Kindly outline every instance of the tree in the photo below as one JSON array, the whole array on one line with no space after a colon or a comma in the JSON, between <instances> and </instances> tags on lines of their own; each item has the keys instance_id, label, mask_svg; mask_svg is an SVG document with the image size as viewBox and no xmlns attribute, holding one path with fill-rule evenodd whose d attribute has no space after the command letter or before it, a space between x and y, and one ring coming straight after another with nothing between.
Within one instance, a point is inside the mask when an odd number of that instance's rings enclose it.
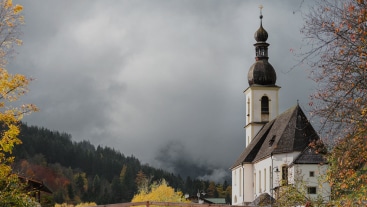
<instances>
[{"instance_id":1,"label":"tree","mask_svg":"<svg viewBox=\"0 0 367 207\"><path fill-rule=\"evenodd\" d=\"M74 199L75 195L74 189L72 185L73 184L69 184L67 187L68 195L69 199L72 200Z\"/></svg>"},{"instance_id":2,"label":"tree","mask_svg":"<svg viewBox=\"0 0 367 207\"><path fill-rule=\"evenodd\" d=\"M83 198L87 195L85 195L88 189L88 181L85 173L76 173L78 174L74 175L74 180L76 189L81 198Z\"/></svg>"},{"instance_id":3,"label":"tree","mask_svg":"<svg viewBox=\"0 0 367 207\"><path fill-rule=\"evenodd\" d=\"M23 7L19 5L13 5L11 0L1 0L0 3L0 135L0 206L27 206L32 205L29 195L23 191L24 185L19 180L17 175L12 172L11 164L12 164L15 157L11 156L14 146L22 143L18 137L20 131L19 128L19 122L26 113L38 110L35 106L30 104L17 107L11 105L27 92L27 86L30 80L23 75L17 74L13 75L8 73L4 68L7 62L7 59L12 53L14 45L21 44L21 40L18 39L19 33L19 27L23 22L23 18L20 13Z\"/></svg>"},{"instance_id":4,"label":"tree","mask_svg":"<svg viewBox=\"0 0 367 207\"><path fill-rule=\"evenodd\" d=\"M208 197L214 198L218 197L217 187L216 186L214 182L212 180L209 184L208 189L207 187L207 191Z\"/></svg>"},{"instance_id":5,"label":"tree","mask_svg":"<svg viewBox=\"0 0 367 207\"><path fill-rule=\"evenodd\" d=\"M362 202L367 201L367 158L366 123L364 123L352 134L350 134L338 141L329 157L330 167L328 173L328 178L332 185L332 196L333 204L339 206L362 206Z\"/></svg>"},{"instance_id":6,"label":"tree","mask_svg":"<svg viewBox=\"0 0 367 207\"><path fill-rule=\"evenodd\" d=\"M158 202L183 202L184 198L183 197L183 193L180 191L175 191L172 187L168 186L168 185L165 180L161 180L163 181L157 183L153 183L150 187L150 191L148 192L142 191L137 194L133 196L132 202L155 201Z\"/></svg>"},{"instance_id":7,"label":"tree","mask_svg":"<svg viewBox=\"0 0 367 207\"><path fill-rule=\"evenodd\" d=\"M366 23L367 17L366 3L362 0L328 0L326 1L319 1L310 11L306 16L306 22L302 30L308 45L311 45L310 50L304 53L303 60L309 64L311 68L311 78L318 83L318 90L312 96L312 101L313 113L321 117L324 125L335 126L329 129L335 130L342 125L343 135L353 132L357 122L365 122L366 116L361 113L366 109L367 99L367 31L367 27Z\"/></svg>"},{"instance_id":8,"label":"tree","mask_svg":"<svg viewBox=\"0 0 367 207\"><path fill-rule=\"evenodd\" d=\"M366 128L367 106L367 2L363 0L319 0L315 4L305 16L305 24L302 31L310 47L303 55L302 62L306 62L311 68L311 76L318 84L318 90L311 96L312 113L320 117L322 122L322 132L335 141L331 147L332 149L328 155L329 166L328 179L332 188L331 200L334 205L347 206L357 205L366 200L366 191L367 178L366 174L367 152L367 132Z\"/></svg>"},{"instance_id":9,"label":"tree","mask_svg":"<svg viewBox=\"0 0 367 207\"><path fill-rule=\"evenodd\" d=\"M139 170L136 176L135 182L137 186L139 192L145 191L143 192L148 192L149 188L149 184L151 179L148 179L147 177L142 170Z\"/></svg>"}]
</instances>

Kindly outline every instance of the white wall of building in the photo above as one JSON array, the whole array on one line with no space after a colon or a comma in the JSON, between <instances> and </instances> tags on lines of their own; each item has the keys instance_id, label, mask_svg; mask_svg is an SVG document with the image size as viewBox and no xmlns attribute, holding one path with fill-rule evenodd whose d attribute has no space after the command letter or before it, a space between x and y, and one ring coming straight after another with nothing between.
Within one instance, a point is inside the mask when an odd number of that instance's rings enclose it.
<instances>
[{"instance_id":1,"label":"white wall of building","mask_svg":"<svg viewBox=\"0 0 367 207\"><path fill-rule=\"evenodd\" d=\"M278 101L278 92L281 87L275 86L277 87L254 86L251 86L244 91L246 98L246 127L245 125L246 131L246 148L250 142L259 131L264 124L258 124L261 122L270 121L276 117L279 113L278 108L279 110ZM268 119L263 117L261 111L261 98L266 95L269 99L269 110Z\"/></svg>"},{"instance_id":2,"label":"white wall of building","mask_svg":"<svg viewBox=\"0 0 367 207\"><path fill-rule=\"evenodd\" d=\"M323 200L327 201L327 200L331 199L329 197L331 190L330 186L328 182L326 182L324 175L326 175L326 172L328 167L325 163L325 165L310 164L296 164L298 165L293 165L290 169L295 178L292 184L295 184L298 180L298 185L300 188L304 188L302 192L306 192L308 197L312 199L316 200L318 196L322 196ZM313 191L313 189L310 189L308 188L313 188L317 190Z\"/></svg>"},{"instance_id":3,"label":"white wall of building","mask_svg":"<svg viewBox=\"0 0 367 207\"><path fill-rule=\"evenodd\" d=\"M281 87L274 87L256 86L252 86L245 90L246 102L246 113L247 119L246 123L257 122L261 122L261 98L266 95L269 99L269 121L275 118L279 113L278 108L279 108L278 103L278 92L280 88Z\"/></svg>"},{"instance_id":4,"label":"white wall of building","mask_svg":"<svg viewBox=\"0 0 367 207\"><path fill-rule=\"evenodd\" d=\"M330 190L330 185L322 179L322 175L326 175L327 165L309 164L300 164L289 166L300 153L301 152L291 152L293 153L277 154L262 160L253 164L245 164L238 166L234 169L232 169L232 205L242 205L245 203L249 203L256 199L257 196L264 193L275 196L275 192L271 190L282 185L282 167L286 165L288 174L287 176L288 184L294 184L298 181L298 185L305 189L299 192L306 192L307 196L312 199L316 199L318 196L322 196L325 200L329 200ZM313 192L313 189L309 192L307 188L316 188L316 192Z\"/></svg>"},{"instance_id":5,"label":"white wall of building","mask_svg":"<svg viewBox=\"0 0 367 207\"><path fill-rule=\"evenodd\" d=\"M291 152L293 153L277 154L272 156L258 162L254 164L253 170L254 184L255 182L254 188L254 192L252 200L253 200L258 196L263 193L267 193L272 196L272 189L281 185L282 173L282 166L289 166L293 161L301 152ZM291 183L293 178L291 177L291 173L288 169L288 182Z\"/></svg>"},{"instance_id":6,"label":"white wall of building","mask_svg":"<svg viewBox=\"0 0 367 207\"><path fill-rule=\"evenodd\" d=\"M247 202L252 202L253 194L253 177L248 175L252 175L253 169L253 165L251 164L245 164L237 166L235 169L232 169L232 205L242 205Z\"/></svg>"}]
</instances>

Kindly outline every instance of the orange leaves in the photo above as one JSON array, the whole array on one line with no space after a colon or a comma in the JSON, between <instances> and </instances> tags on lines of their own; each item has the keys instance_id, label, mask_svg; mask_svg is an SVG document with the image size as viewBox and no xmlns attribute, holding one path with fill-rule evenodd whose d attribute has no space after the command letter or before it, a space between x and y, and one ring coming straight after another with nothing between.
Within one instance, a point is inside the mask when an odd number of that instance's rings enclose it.
<instances>
[{"instance_id":1,"label":"orange leaves","mask_svg":"<svg viewBox=\"0 0 367 207\"><path fill-rule=\"evenodd\" d=\"M364 117L365 116L367 115L367 108L363 108L365 109L362 109L361 113Z\"/></svg>"},{"instance_id":2,"label":"orange leaves","mask_svg":"<svg viewBox=\"0 0 367 207\"><path fill-rule=\"evenodd\" d=\"M353 11L354 13L355 7L354 5L353 5L349 5L348 10L348 12L352 13Z\"/></svg>"},{"instance_id":3,"label":"orange leaves","mask_svg":"<svg viewBox=\"0 0 367 207\"><path fill-rule=\"evenodd\" d=\"M351 34L350 37L351 41L354 42L356 41L356 35L355 34Z\"/></svg>"},{"instance_id":4,"label":"orange leaves","mask_svg":"<svg viewBox=\"0 0 367 207\"><path fill-rule=\"evenodd\" d=\"M6 0L5 3L4 7L7 8L9 8L13 6L12 1L13 0Z\"/></svg>"},{"instance_id":5,"label":"orange leaves","mask_svg":"<svg viewBox=\"0 0 367 207\"><path fill-rule=\"evenodd\" d=\"M13 8L14 13L16 14L20 13L23 9L23 6L17 4L17 6L16 4Z\"/></svg>"},{"instance_id":6,"label":"orange leaves","mask_svg":"<svg viewBox=\"0 0 367 207\"><path fill-rule=\"evenodd\" d=\"M4 3L4 8L7 9L13 9L14 14L17 14L23 10L23 6L16 4L18 5L13 6L12 0L6 0Z\"/></svg>"},{"instance_id":7,"label":"orange leaves","mask_svg":"<svg viewBox=\"0 0 367 207\"><path fill-rule=\"evenodd\" d=\"M333 200L339 200L346 202L352 201L349 198L353 198L353 202L357 202L363 200L367 189L367 176L366 172L367 154L367 147L366 143L367 129L362 125L358 124L355 133L349 135L343 138L338 142L336 144L328 159L330 166L328 173L328 178L333 189ZM366 109L361 113L367 113Z\"/></svg>"},{"instance_id":8,"label":"orange leaves","mask_svg":"<svg viewBox=\"0 0 367 207\"><path fill-rule=\"evenodd\" d=\"M349 186L345 183L344 183L339 187L342 189L347 189L348 187Z\"/></svg>"}]
</instances>

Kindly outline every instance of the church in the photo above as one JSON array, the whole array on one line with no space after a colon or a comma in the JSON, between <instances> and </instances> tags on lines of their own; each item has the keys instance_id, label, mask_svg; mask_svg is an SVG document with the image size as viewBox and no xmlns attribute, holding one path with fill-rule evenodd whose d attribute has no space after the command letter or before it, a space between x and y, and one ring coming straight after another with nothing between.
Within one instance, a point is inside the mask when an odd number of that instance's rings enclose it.
<instances>
[{"instance_id":1,"label":"church","mask_svg":"<svg viewBox=\"0 0 367 207\"><path fill-rule=\"evenodd\" d=\"M244 91L246 102L246 122L245 126L246 138L246 147L231 167L232 175L232 205L249 205L261 197L267 196L272 202L278 198L283 186L303 186L298 189L301 192L305 192L306 199L312 199L321 198L325 200L329 200L330 188L329 184L320 180L320 175L325 174L327 167L324 157L316 152L309 144L319 140L319 136L310 123L298 103L279 115L278 96L280 88L276 83L277 78L275 70L268 60L268 48L270 44L267 43L268 35L267 31L263 28L262 23L263 17L261 13L260 18L260 27L255 33L255 63L249 68L248 75L248 81L249 87ZM295 185L300 181L303 185Z\"/></svg>"}]
</instances>

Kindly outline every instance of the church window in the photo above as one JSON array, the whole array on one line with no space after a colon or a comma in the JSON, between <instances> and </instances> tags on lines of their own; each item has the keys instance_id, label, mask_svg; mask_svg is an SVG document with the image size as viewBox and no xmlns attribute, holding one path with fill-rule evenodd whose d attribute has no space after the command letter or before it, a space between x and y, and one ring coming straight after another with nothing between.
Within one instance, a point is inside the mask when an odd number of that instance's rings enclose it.
<instances>
[{"instance_id":1,"label":"church window","mask_svg":"<svg viewBox=\"0 0 367 207\"><path fill-rule=\"evenodd\" d=\"M261 113L264 114L268 114L269 112L269 98L267 96L263 96L261 99Z\"/></svg>"},{"instance_id":2,"label":"church window","mask_svg":"<svg viewBox=\"0 0 367 207\"><path fill-rule=\"evenodd\" d=\"M264 191L266 191L266 167L264 170Z\"/></svg>"},{"instance_id":3,"label":"church window","mask_svg":"<svg viewBox=\"0 0 367 207\"><path fill-rule=\"evenodd\" d=\"M248 121L249 123L250 118L249 120L250 116L250 99L248 99L247 104L247 116L246 114Z\"/></svg>"},{"instance_id":4,"label":"church window","mask_svg":"<svg viewBox=\"0 0 367 207\"><path fill-rule=\"evenodd\" d=\"M254 192L256 192L256 173L254 173Z\"/></svg>"},{"instance_id":5,"label":"church window","mask_svg":"<svg viewBox=\"0 0 367 207\"><path fill-rule=\"evenodd\" d=\"M316 194L317 192L316 187L308 187L307 190L308 194Z\"/></svg>"},{"instance_id":6,"label":"church window","mask_svg":"<svg viewBox=\"0 0 367 207\"><path fill-rule=\"evenodd\" d=\"M234 186L236 186L237 182L237 174L235 169L234 174L234 179L235 177L234 182Z\"/></svg>"},{"instance_id":7,"label":"church window","mask_svg":"<svg viewBox=\"0 0 367 207\"><path fill-rule=\"evenodd\" d=\"M259 181L259 193L261 193L262 192L261 187L261 171L259 171L259 177L258 175Z\"/></svg>"},{"instance_id":8,"label":"church window","mask_svg":"<svg viewBox=\"0 0 367 207\"><path fill-rule=\"evenodd\" d=\"M239 174L239 192L241 196L242 194L242 175L241 170L242 170L240 167Z\"/></svg>"},{"instance_id":9,"label":"church window","mask_svg":"<svg viewBox=\"0 0 367 207\"><path fill-rule=\"evenodd\" d=\"M282 176L282 183L283 185L287 185L288 183L288 169L287 165L283 165L282 168L282 172L281 170Z\"/></svg>"},{"instance_id":10,"label":"church window","mask_svg":"<svg viewBox=\"0 0 367 207\"><path fill-rule=\"evenodd\" d=\"M273 144L275 140L276 135L273 135L271 139L269 141L269 146L270 148Z\"/></svg>"},{"instance_id":11,"label":"church window","mask_svg":"<svg viewBox=\"0 0 367 207\"><path fill-rule=\"evenodd\" d=\"M259 57L266 57L267 55L267 51L266 47L258 47L254 50L256 51L256 56Z\"/></svg>"}]
</instances>

